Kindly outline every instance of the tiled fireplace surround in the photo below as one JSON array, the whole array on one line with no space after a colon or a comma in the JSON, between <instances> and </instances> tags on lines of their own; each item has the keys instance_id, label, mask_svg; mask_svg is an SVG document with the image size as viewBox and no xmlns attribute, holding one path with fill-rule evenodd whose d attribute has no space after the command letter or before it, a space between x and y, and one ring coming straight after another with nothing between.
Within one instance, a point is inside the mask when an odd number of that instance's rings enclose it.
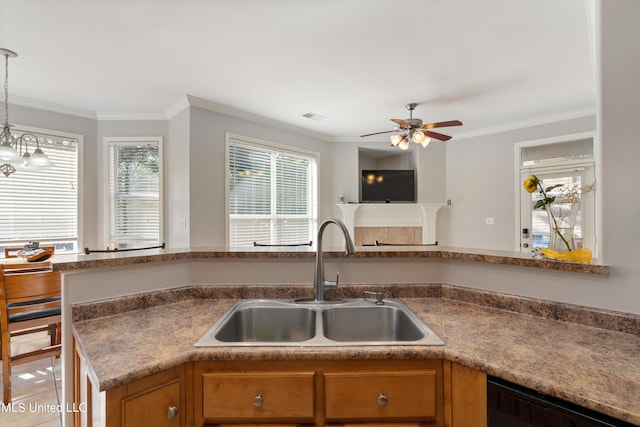
<instances>
[{"instance_id":1,"label":"tiled fireplace surround","mask_svg":"<svg viewBox=\"0 0 640 427\"><path fill-rule=\"evenodd\" d=\"M364 245L387 244L414 245L436 243L436 227L437 211L444 205L431 203L391 204L351 204L337 204L342 212L343 220L349 231L356 245L360 246Z\"/></svg>"}]
</instances>

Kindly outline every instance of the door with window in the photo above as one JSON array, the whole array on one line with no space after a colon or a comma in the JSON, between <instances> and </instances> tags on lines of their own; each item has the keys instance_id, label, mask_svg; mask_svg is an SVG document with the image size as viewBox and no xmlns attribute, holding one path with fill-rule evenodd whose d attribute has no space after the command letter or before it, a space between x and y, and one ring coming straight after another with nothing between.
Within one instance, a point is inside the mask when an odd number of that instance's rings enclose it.
<instances>
[{"instance_id":1,"label":"door with window","mask_svg":"<svg viewBox=\"0 0 640 427\"><path fill-rule=\"evenodd\" d=\"M548 248L551 229L547 212L543 209L534 209L536 202L542 198L539 192L529 193L522 188L522 183L531 175L537 176L544 188L555 187L548 192L548 196L557 198L554 203L563 215L575 215L575 225L571 245L574 249L589 248L596 256L595 209L595 163L593 159L593 139L585 138L579 140L519 147L521 157L519 177L520 213L519 247L522 252L530 252L538 248Z\"/></svg>"},{"instance_id":2,"label":"door with window","mask_svg":"<svg viewBox=\"0 0 640 427\"><path fill-rule=\"evenodd\" d=\"M161 189L162 173L161 136L151 138L105 138L105 144L107 164L106 169L106 242L109 247L120 249L140 248L160 245L162 237L162 193Z\"/></svg>"}]
</instances>

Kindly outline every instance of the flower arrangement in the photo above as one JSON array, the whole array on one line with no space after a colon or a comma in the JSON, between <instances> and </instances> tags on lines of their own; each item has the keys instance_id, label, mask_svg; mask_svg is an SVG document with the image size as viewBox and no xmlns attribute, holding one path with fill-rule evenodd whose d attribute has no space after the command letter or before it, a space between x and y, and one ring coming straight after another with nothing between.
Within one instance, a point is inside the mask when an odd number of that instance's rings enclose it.
<instances>
[{"instance_id":1,"label":"flower arrangement","mask_svg":"<svg viewBox=\"0 0 640 427\"><path fill-rule=\"evenodd\" d=\"M544 188L541 183L538 177L534 175L531 175L524 181L523 186L526 191L533 194L537 190L541 193L542 198L538 200L534 206L534 209L542 209L546 210L554 225L553 230L561 239L566 246L568 251L573 251L569 243L558 228L558 223L549 206L556 201L556 196L550 196L548 193L554 189L563 186L563 184L557 184Z\"/></svg>"},{"instance_id":2,"label":"flower arrangement","mask_svg":"<svg viewBox=\"0 0 640 427\"><path fill-rule=\"evenodd\" d=\"M523 186L526 191L530 193L538 191L542 197L535 204L533 209L544 209L548 214L553 231L561 240L566 247L570 254L583 255L577 253L580 251L573 251L572 247L563 234L559 226L558 221L551 208L552 203L577 203L585 195L595 191L595 183L582 186L578 184L573 184L565 186L564 184L557 184L544 188L537 176L531 175L524 181ZM546 250L545 254L553 253L555 258L562 259L572 259L571 256L567 258L560 257L560 254L554 251ZM549 195L552 190L562 187L555 195ZM590 262L590 251L583 249L583 251L588 252ZM560 212L561 217L560 220L565 220Z\"/></svg>"}]
</instances>

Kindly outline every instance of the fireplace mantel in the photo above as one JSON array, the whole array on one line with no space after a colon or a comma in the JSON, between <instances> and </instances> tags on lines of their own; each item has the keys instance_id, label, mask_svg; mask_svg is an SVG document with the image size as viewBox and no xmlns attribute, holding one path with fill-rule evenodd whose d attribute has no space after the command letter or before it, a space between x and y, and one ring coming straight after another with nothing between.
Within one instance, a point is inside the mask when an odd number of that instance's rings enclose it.
<instances>
[{"instance_id":1,"label":"fireplace mantel","mask_svg":"<svg viewBox=\"0 0 640 427\"><path fill-rule=\"evenodd\" d=\"M368 203L364 204L356 203L341 203L336 205L341 209L343 220L352 238L356 235L354 231L356 227L422 227L422 244L435 244L437 240L436 237L436 228L437 212L444 205L439 203Z\"/></svg>"}]
</instances>

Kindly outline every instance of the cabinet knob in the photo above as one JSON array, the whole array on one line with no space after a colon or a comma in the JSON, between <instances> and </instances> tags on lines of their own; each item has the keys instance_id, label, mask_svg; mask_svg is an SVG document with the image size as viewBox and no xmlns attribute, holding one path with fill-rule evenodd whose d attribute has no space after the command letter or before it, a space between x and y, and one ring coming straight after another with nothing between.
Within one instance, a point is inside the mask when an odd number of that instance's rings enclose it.
<instances>
[{"instance_id":1,"label":"cabinet knob","mask_svg":"<svg viewBox=\"0 0 640 427\"><path fill-rule=\"evenodd\" d=\"M168 419L175 419L178 414L178 408L174 406L170 406L168 409L168 413L167 414Z\"/></svg>"},{"instance_id":2,"label":"cabinet knob","mask_svg":"<svg viewBox=\"0 0 640 427\"><path fill-rule=\"evenodd\" d=\"M256 407L261 407L263 404L263 398L261 394L257 394L253 399L253 405Z\"/></svg>"},{"instance_id":3,"label":"cabinet knob","mask_svg":"<svg viewBox=\"0 0 640 427\"><path fill-rule=\"evenodd\" d=\"M377 398L377 402L379 406L386 406L388 402L388 398L384 394L380 393Z\"/></svg>"}]
</instances>

